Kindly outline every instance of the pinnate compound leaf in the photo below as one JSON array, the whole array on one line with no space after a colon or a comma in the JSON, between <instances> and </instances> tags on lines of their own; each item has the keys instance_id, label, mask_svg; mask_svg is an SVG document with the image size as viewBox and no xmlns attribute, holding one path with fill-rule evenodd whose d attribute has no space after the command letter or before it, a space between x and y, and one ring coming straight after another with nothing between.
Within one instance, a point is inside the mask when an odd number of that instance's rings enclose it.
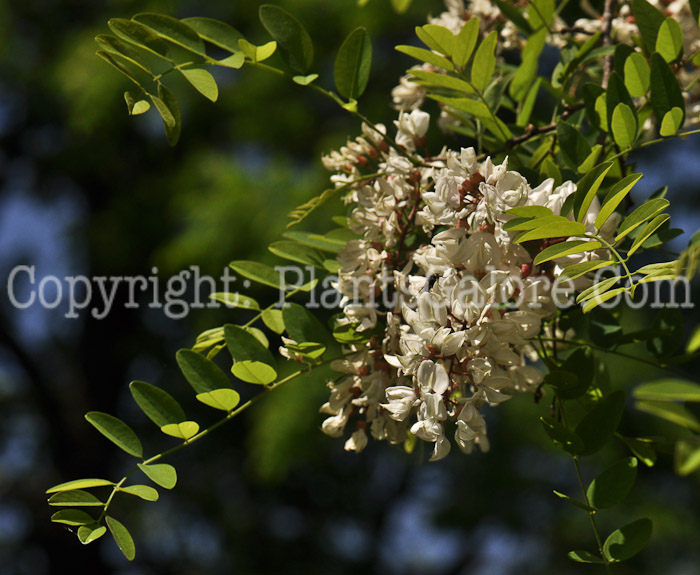
<instances>
[{"instance_id":1,"label":"pinnate compound leaf","mask_svg":"<svg viewBox=\"0 0 700 575\"><path fill-rule=\"evenodd\" d=\"M496 58L495 49L498 37L498 33L494 30L483 40L477 49L474 58L471 74L471 79L472 83L476 89L482 91L486 89L490 83L494 73L496 64Z\"/></svg>"},{"instance_id":2,"label":"pinnate compound leaf","mask_svg":"<svg viewBox=\"0 0 700 575\"><path fill-rule=\"evenodd\" d=\"M643 518L628 524L612 533L606 540L603 547L604 554L609 561L616 562L626 560L634 556L642 550L651 536L653 528L651 519Z\"/></svg>"},{"instance_id":3,"label":"pinnate compound leaf","mask_svg":"<svg viewBox=\"0 0 700 575\"><path fill-rule=\"evenodd\" d=\"M105 413L94 411L88 412L85 416L86 420L108 439L127 453L135 457L142 457L143 449L140 441L135 432L125 423L115 417Z\"/></svg>"},{"instance_id":4,"label":"pinnate compound leaf","mask_svg":"<svg viewBox=\"0 0 700 575\"><path fill-rule=\"evenodd\" d=\"M108 486L113 486L114 482L104 479L88 478L86 479L78 479L56 485L50 488L45 492L48 494L76 490L85 489L93 487Z\"/></svg>"},{"instance_id":5,"label":"pinnate compound leaf","mask_svg":"<svg viewBox=\"0 0 700 575\"><path fill-rule=\"evenodd\" d=\"M600 450L608 439L617 430L624 408L625 396L623 391L617 390L606 396L596 403L593 407L582 419L576 427L576 435L582 439L585 448L580 451L581 455L590 455Z\"/></svg>"},{"instance_id":6,"label":"pinnate compound leaf","mask_svg":"<svg viewBox=\"0 0 700 575\"><path fill-rule=\"evenodd\" d=\"M168 489L174 488L177 482L177 474L175 468L168 464L143 464L139 463L138 466L141 471L152 481L161 487Z\"/></svg>"},{"instance_id":7,"label":"pinnate compound leaf","mask_svg":"<svg viewBox=\"0 0 700 575\"><path fill-rule=\"evenodd\" d=\"M95 523L95 519L85 511L74 509L65 509L54 513L51 517L52 522L65 524L71 526L86 525Z\"/></svg>"},{"instance_id":8,"label":"pinnate compound leaf","mask_svg":"<svg viewBox=\"0 0 700 575\"><path fill-rule=\"evenodd\" d=\"M265 28L277 43L282 58L289 67L295 72L302 75L307 74L313 63L314 53L313 43L307 31L297 18L285 10L277 6L265 4L259 8L259 18Z\"/></svg>"},{"instance_id":9,"label":"pinnate compound leaf","mask_svg":"<svg viewBox=\"0 0 700 575\"><path fill-rule=\"evenodd\" d=\"M159 494L157 490L147 485L131 485L129 486L120 488L119 491L132 495L136 496L144 500L154 502L158 500Z\"/></svg>"},{"instance_id":10,"label":"pinnate compound leaf","mask_svg":"<svg viewBox=\"0 0 700 575\"><path fill-rule=\"evenodd\" d=\"M61 506L70 507L77 506L81 507L86 506L94 507L103 505L105 504L92 494L86 491L78 489L65 491L58 492L51 496L48 501L49 505L54 506Z\"/></svg>"},{"instance_id":11,"label":"pinnate compound leaf","mask_svg":"<svg viewBox=\"0 0 700 575\"><path fill-rule=\"evenodd\" d=\"M368 31L363 27L358 27L350 33L341 46L335 60L334 71L334 78L337 89L341 96L349 100L355 100L360 97L365 90L369 79L372 59L372 47Z\"/></svg>"},{"instance_id":12,"label":"pinnate compound leaf","mask_svg":"<svg viewBox=\"0 0 700 575\"><path fill-rule=\"evenodd\" d=\"M265 385L272 383L277 377L277 373L274 367L266 363L255 361L246 360L242 361L238 361L232 366L231 370L234 376L241 380L249 383Z\"/></svg>"},{"instance_id":13,"label":"pinnate compound leaf","mask_svg":"<svg viewBox=\"0 0 700 575\"><path fill-rule=\"evenodd\" d=\"M135 547L133 539L129 532L124 525L117 520L110 516L106 516L105 520L116 544L127 560L132 561L135 557Z\"/></svg>"},{"instance_id":14,"label":"pinnate compound leaf","mask_svg":"<svg viewBox=\"0 0 700 575\"><path fill-rule=\"evenodd\" d=\"M568 553L568 557L574 561L581 563L596 564L604 564L605 562L601 557L590 552L586 550L575 550Z\"/></svg>"},{"instance_id":15,"label":"pinnate compound leaf","mask_svg":"<svg viewBox=\"0 0 700 575\"><path fill-rule=\"evenodd\" d=\"M238 40L244 37L239 31L227 24L221 21L209 18L201 17L193 17L180 20L194 30L200 38L218 47L233 53L239 52L239 47Z\"/></svg>"},{"instance_id":16,"label":"pinnate compound leaf","mask_svg":"<svg viewBox=\"0 0 700 575\"><path fill-rule=\"evenodd\" d=\"M173 423L177 423L186 420L186 416L184 411L180 405L169 393L164 390L145 382L135 381L130 384L130 391L136 402L145 414L159 427Z\"/></svg>"},{"instance_id":17,"label":"pinnate compound leaf","mask_svg":"<svg viewBox=\"0 0 700 575\"><path fill-rule=\"evenodd\" d=\"M210 391L211 392L197 394L196 399L202 403L212 408L228 412L234 409L240 402L240 395L235 390L222 388Z\"/></svg>"},{"instance_id":18,"label":"pinnate compound leaf","mask_svg":"<svg viewBox=\"0 0 700 575\"><path fill-rule=\"evenodd\" d=\"M203 393L208 392L214 389L231 387L231 383L226 375L213 361L198 353L187 349L182 349L177 352L176 357L177 362L184 376L193 389L198 393Z\"/></svg>"},{"instance_id":19,"label":"pinnate compound leaf","mask_svg":"<svg viewBox=\"0 0 700 575\"><path fill-rule=\"evenodd\" d=\"M168 424L161 427L161 431L165 434L173 437L188 440L196 435L199 431L199 424L193 421L183 421L183 422L172 424Z\"/></svg>"},{"instance_id":20,"label":"pinnate compound leaf","mask_svg":"<svg viewBox=\"0 0 700 575\"><path fill-rule=\"evenodd\" d=\"M599 509L603 509L611 507L622 501L632 488L636 479L637 471L637 459L634 457L629 457L616 463L597 476L589 486L587 492L587 497L593 507Z\"/></svg>"},{"instance_id":21,"label":"pinnate compound leaf","mask_svg":"<svg viewBox=\"0 0 700 575\"><path fill-rule=\"evenodd\" d=\"M78 529L77 534L78 538L83 545L89 544L103 536L108 529L104 526L96 524L90 525L81 525Z\"/></svg>"}]
</instances>

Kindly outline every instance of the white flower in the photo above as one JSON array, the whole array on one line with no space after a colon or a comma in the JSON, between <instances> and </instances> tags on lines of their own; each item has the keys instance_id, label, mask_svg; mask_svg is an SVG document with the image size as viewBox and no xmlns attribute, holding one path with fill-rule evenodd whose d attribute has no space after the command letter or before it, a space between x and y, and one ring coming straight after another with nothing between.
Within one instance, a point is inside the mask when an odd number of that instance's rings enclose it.
<instances>
[{"instance_id":1,"label":"white flower","mask_svg":"<svg viewBox=\"0 0 700 575\"><path fill-rule=\"evenodd\" d=\"M380 404L390 413L388 413L391 418L398 421L403 421L408 417L414 405L416 399L416 395L412 388L401 386L395 386L386 388L386 396L388 403Z\"/></svg>"}]
</instances>

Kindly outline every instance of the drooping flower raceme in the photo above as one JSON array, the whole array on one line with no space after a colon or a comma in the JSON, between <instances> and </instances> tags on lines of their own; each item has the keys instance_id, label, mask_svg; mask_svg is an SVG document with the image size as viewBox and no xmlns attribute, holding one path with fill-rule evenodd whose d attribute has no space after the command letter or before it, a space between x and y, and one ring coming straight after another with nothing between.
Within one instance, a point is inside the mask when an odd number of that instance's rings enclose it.
<instances>
[{"instance_id":1,"label":"drooping flower raceme","mask_svg":"<svg viewBox=\"0 0 700 575\"><path fill-rule=\"evenodd\" d=\"M396 140L399 150L385 142L386 127L363 128L364 135L323 159L338 186L355 181L345 199L351 210L348 225L359 237L347 243L338 256L338 279L335 286L342 295L343 312L336 323L351 328L357 337L346 345L346 357L331 364L342 376L329 383L331 395L321 411L328 415L321 428L332 437L347 435L346 450L362 451L370 437L399 444L413 436L434 445L431 460L441 459L452 449L447 430L463 453L488 449L487 425L482 407L500 404L519 392L534 392L542 382L540 371L528 363L534 357L532 343L556 308L554 281L563 267L581 259L607 258L605 250L591 251L535 266L533 256L553 242L545 239L518 246L503 225L513 217L506 211L518 206L548 206L556 215L576 188L570 181L555 187L550 178L534 188L519 172L509 170L507 159L498 165L488 158L479 162L472 147L456 151L443 149L437 158L420 155L430 118L428 114L418 109L398 115ZM594 228L599 204L594 200L584 221L590 231L610 238L619 220L612 216L602 231ZM362 181L363 172L373 174Z\"/></svg>"}]
</instances>

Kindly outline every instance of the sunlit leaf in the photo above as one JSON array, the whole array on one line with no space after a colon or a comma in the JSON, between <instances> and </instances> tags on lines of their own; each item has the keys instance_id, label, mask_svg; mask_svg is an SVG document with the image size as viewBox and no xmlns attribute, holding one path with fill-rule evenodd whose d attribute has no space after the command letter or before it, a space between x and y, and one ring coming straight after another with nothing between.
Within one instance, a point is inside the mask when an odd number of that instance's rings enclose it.
<instances>
[{"instance_id":1,"label":"sunlit leaf","mask_svg":"<svg viewBox=\"0 0 700 575\"><path fill-rule=\"evenodd\" d=\"M154 502L158 500L159 496L157 490L149 486L145 485L129 485L131 486L122 487L118 490L121 492L136 496L144 500Z\"/></svg>"},{"instance_id":2,"label":"sunlit leaf","mask_svg":"<svg viewBox=\"0 0 700 575\"><path fill-rule=\"evenodd\" d=\"M629 193L632 188L639 180L642 176L641 172L628 175L611 187L603 202L599 213L596 219L595 225L597 229L601 229L605 223L623 200Z\"/></svg>"},{"instance_id":3,"label":"sunlit leaf","mask_svg":"<svg viewBox=\"0 0 700 575\"><path fill-rule=\"evenodd\" d=\"M277 377L277 371L269 364L256 361L242 360L244 361L238 361L232 366L231 370L234 376L241 380L249 383L265 385L274 382Z\"/></svg>"},{"instance_id":4,"label":"sunlit leaf","mask_svg":"<svg viewBox=\"0 0 700 575\"><path fill-rule=\"evenodd\" d=\"M55 513L51 516L51 522L60 523L72 526L86 525L95 523L95 519L85 511L74 509L64 509L66 510L61 510Z\"/></svg>"},{"instance_id":5,"label":"sunlit leaf","mask_svg":"<svg viewBox=\"0 0 700 575\"><path fill-rule=\"evenodd\" d=\"M200 68L192 68L188 69L179 69L179 71L192 86L204 96L211 101L214 102L218 99L218 87L214 78L208 71Z\"/></svg>"},{"instance_id":6,"label":"sunlit leaf","mask_svg":"<svg viewBox=\"0 0 700 575\"><path fill-rule=\"evenodd\" d=\"M228 264L234 271L244 277L255 282L272 287L277 289L281 288L279 273L272 268L264 264L253 261L235 261Z\"/></svg>"},{"instance_id":7,"label":"sunlit leaf","mask_svg":"<svg viewBox=\"0 0 700 575\"><path fill-rule=\"evenodd\" d=\"M233 410L240 402L240 395L235 390L222 388L205 393L197 394L196 399L212 408L227 411Z\"/></svg>"},{"instance_id":8,"label":"sunlit leaf","mask_svg":"<svg viewBox=\"0 0 700 575\"><path fill-rule=\"evenodd\" d=\"M494 73L496 64L496 60L495 49L498 38L498 33L494 30L481 42L477 49L475 54L471 72L471 79L472 83L477 90L484 91L490 83Z\"/></svg>"},{"instance_id":9,"label":"sunlit leaf","mask_svg":"<svg viewBox=\"0 0 700 575\"><path fill-rule=\"evenodd\" d=\"M145 382L135 381L129 385L132 396L142 410L159 428L167 424L180 422L186 419L184 411L177 401L168 393L164 390Z\"/></svg>"},{"instance_id":10,"label":"sunlit leaf","mask_svg":"<svg viewBox=\"0 0 700 575\"><path fill-rule=\"evenodd\" d=\"M631 96L637 98L644 97L648 92L650 85L650 67L645 58L640 54L635 52L630 55L625 62L624 67L624 77L625 85Z\"/></svg>"},{"instance_id":11,"label":"sunlit leaf","mask_svg":"<svg viewBox=\"0 0 700 575\"><path fill-rule=\"evenodd\" d=\"M269 5L262 5L259 10L259 17L264 27L277 43L282 58L293 71L299 74L307 74L313 63L314 55L313 43L308 33L299 20L285 10L277 6Z\"/></svg>"},{"instance_id":12,"label":"sunlit leaf","mask_svg":"<svg viewBox=\"0 0 700 575\"><path fill-rule=\"evenodd\" d=\"M454 65L446 58L427 49L406 45L400 45L395 47L396 50L423 62L430 64L438 68L442 68L449 71L454 71Z\"/></svg>"},{"instance_id":13,"label":"sunlit leaf","mask_svg":"<svg viewBox=\"0 0 700 575\"><path fill-rule=\"evenodd\" d=\"M625 237L631 232L646 221L649 220L670 205L670 202L664 198L655 198L646 202L638 207L628 216L623 220L618 229L615 239L616 243Z\"/></svg>"},{"instance_id":14,"label":"sunlit leaf","mask_svg":"<svg viewBox=\"0 0 700 575\"><path fill-rule=\"evenodd\" d=\"M53 486L46 491L47 494L74 490L85 489L93 487L110 486L114 485L114 482L103 479L87 478L89 479L79 479L70 481Z\"/></svg>"},{"instance_id":15,"label":"sunlit leaf","mask_svg":"<svg viewBox=\"0 0 700 575\"><path fill-rule=\"evenodd\" d=\"M568 256L573 254L596 250L602 247L601 242L578 240L570 240L572 241L561 242L548 247L541 251L534 259L534 264L539 265L551 260Z\"/></svg>"},{"instance_id":16,"label":"sunlit leaf","mask_svg":"<svg viewBox=\"0 0 700 575\"><path fill-rule=\"evenodd\" d=\"M238 40L244 37L239 31L227 24L221 21L209 18L199 17L193 17L180 20L194 30L201 38L218 47L236 54L239 50Z\"/></svg>"},{"instance_id":17,"label":"sunlit leaf","mask_svg":"<svg viewBox=\"0 0 700 575\"><path fill-rule=\"evenodd\" d=\"M632 488L636 479L637 471L637 459L634 457L629 457L614 464L597 476L589 486L587 492L588 499L593 507L599 509L603 509L611 507L622 501Z\"/></svg>"},{"instance_id":18,"label":"sunlit leaf","mask_svg":"<svg viewBox=\"0 0 700 575\"><path fill-rule=\"evenodd\" d=\"M465 23L457 36L456 43L454 48L452 60L457 67L462 68L468 63L472 55L479 36L479 19L472 17Z\"/></svg>"},{"instance_id":19,"label":"sunlit leaf","mask_svg":"<svg viewBox=\"0 0 700 575\"><path fill-rule=\"evenodd\" d=\"M659 27L656 43L656 51L663 57L666 62L671 63L675 61L681 57L683 52L683 34L679 22L675 19L671 17L666 17Z\"/></svg>"},{"instance_id":20,"label":"sunlit leaf","mask_svg":"<svg viewBox=\"0 0 700 575\"><path fill-rule=\"evenodd\" d=\"M189 26L184 22L163 14L147 13L142 13L134 16L132 20L138 22L153 31L160 37L194 53L203 56L206 54L203 42L199 37L196 31Z\"/></svg>"},{"instance_id":21,"label":"sunlit leaf","mask_svg":"<svg viewBox=\"0 0 700 575\"><path fill-rule=\"evenodd\" d=\"M116 544L127 560L132 561L135 557L135 546L131 535L125 526L111 516L106 516L105 520Z\"/></svg>"},{"instance_id":22,"label":"sunlit leaf","mask_svg":"<svg viewBox=\"0 0 700 575\"><path fill-rule=\"evenodd\" d=\"M152 481L158 485L166 489L170 489L174 488L177 482L177 474L175 469L172 465L162 463L158 464L154 463L148 465L139 463L138 466L141 471Z\"/></svg>"},{"instance_id":23,"label":"sunlit leaf","mask_svg":"<svg viewBox=\"0 0 700 575\"><path fill-rule=\"evenodd\" d=\"M102 506L105 504L92 494L86 491L75 489L76 490L62 491L54 494L48 501L49 505L54 506L64 506L68 507L77 506Z\"/></svg>"},{"instance_id":24,"label":"sunlit leaf","mask_svg":"<svg viewBox=\"0 0 700 575\"><path fill-rule=\"evenodd\" d=\"M283 333L285 329L285 325L283 317L283 311L276 309L266 309L262 314L262 319L266 326L274 332L279 334Z\"/></svg>"},{"instance_id":25,"label":"sunlit leaf","mask_svg":"<svg viewBox=\"0 0 700 575\"><path fill-rule=\"evenodd\" d=\"M142 457L143 449L139 439L135 433L126 423L115 417L102 412L92 411L85 414L85 419L107 438L127 453L135 457Z\"/></svg>"},{"instance_id":26,"label":"sunlit leaf","mask_svg":"<svg viewBox=\"0 0 700 575\"><path fill-rule=\"evenodd\" d=\"M259 311L260 309L258 302L252 298L248 296L236 293L220 292L210 294L209 298L224 304L228 307L233 308L238 308L247 309L255 311Z\"/></svg>"},{"instance_id":27,"label":"sunlit leaf","mask_svg":"<svg viewBox=\"0 0 700 575\"><path fill-rule=\"evenodd\" d=\"M173 437L187 440L195 436L200 430L199 424L193 421L185 421L173 424L169 424L161 427L161 431L165 434Z\"/></svg>"},{"instance_id":28,"label":"sunlit leaf","mask_svg":"<svg viewBox=\"0 0 700 575\"><path fill-rule=\"evenodd\" d=\"M107 527L96 524L90 525L81 525L78 529L77 534L78 538L82 544L86 545L100 538L106 533Z\"/></svg>"}]
</instances>

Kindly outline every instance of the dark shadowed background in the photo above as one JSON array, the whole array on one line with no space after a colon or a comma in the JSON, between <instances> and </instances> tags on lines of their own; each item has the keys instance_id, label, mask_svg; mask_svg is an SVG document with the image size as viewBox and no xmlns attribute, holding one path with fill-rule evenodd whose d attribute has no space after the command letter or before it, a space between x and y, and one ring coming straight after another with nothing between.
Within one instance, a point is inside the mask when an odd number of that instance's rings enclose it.
<instances>
[{"instance_id":1,"label":"dark shadowed background","mask_svg":"<svg viewBox=\"0 0 700 575\"><path fill-rule=\"evenodd\" d=\"M360 130L354 120L314 93L254 69L217 74L221 89L219 103L209 103L185 86L178 87L185 125L179 146L168 148L156 113L129 119L122 96L128 82L94 55L94 35L107 32L107 19L155 10L178 17L205 16L226 20L259 43L267 37L257 19L257 1L27 0L0 0L0 327L0 574L268 574L550 574L598 572L569 562L566 551L594 546L587 516L552 496L552 488L576 496L577 488L572 462L551 447L536 418L549 412L547 399L537 406L528 395L487 412L493 451L427 464L427 453L405 454L402 449L373 443L360 456L343 452L343 442L322 435L318 408L327 394L322 376L298 381L276 392L249 412L170 461L179 471L179 485L156 503L125 500L114 511L136 536L137 558L128 564L108 536L85 548L63 528L51 523L45 488L78 477L120 477L131 461L92 429L82 416L88 410L108 411L128 420L145 439L146 452L155 453L171 445L134 406L126 384L136 378L167 388L199 422L213 421L213 415L195 404L173 358L177 349L192 346L198 332L246 317L241 311L197 309L178 321L167 318L162 309L149 309L146 294L139 309L125 309L126 293L120 290L112 311L101 321L84 312L74 319L66 318L67 307L14 309L6 296L8 275L15 265L35 266L37 276L152 276L167 278L193 265L218 278L230 260L268 258L266 246L281 235L288 211L323 190L328 181L318 158ZM387 0L373 0L362 10L351 0L279 0L303 21L315 42L317 68L330 89L333 56L343 37L358 25L366 25L375 41L371 87L362 100L363 111L376 122L392 123L389 91L410 61L392 50L395 44L414 42L413 27L442 9L439 1L416 0L408 15L394 15ZM657 468L640 470L639 485L620 508L599 518L605 532L644 514L655 518L656 530L649 548L615 573L700 574L700 474L679 480L670 470L671 456L662 453ZM667 183L676 226L698 228L700 138L654 148L639 158L640 197ZM659 375L649 366L609 356L612 386L626 388ZM676 430L630 409L622 424L627 434ZM626 453L620 443L587 464L587 479ZM328 214L341 208L337 202L306 225L323 231ZM263 303L277 295L263 289L251 292ZM624 320L644 325L648 315ZM698 313L687 312L690 329ZM466 143L449 136L451 147Z\"/></svg>"}]
</instances>

